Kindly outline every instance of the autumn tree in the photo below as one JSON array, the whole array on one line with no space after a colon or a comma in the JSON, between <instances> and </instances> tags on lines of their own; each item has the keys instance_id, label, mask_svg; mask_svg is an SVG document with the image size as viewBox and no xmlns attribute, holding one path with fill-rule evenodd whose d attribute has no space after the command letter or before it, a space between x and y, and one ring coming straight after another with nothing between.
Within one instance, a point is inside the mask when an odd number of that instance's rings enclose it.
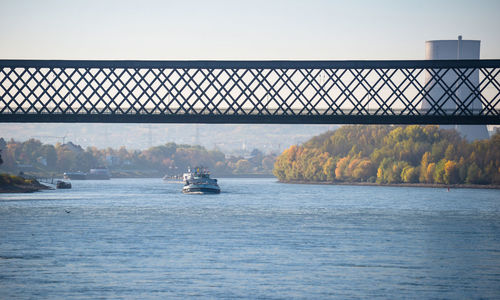
<instances>
[{"instance_id":1,"label":"autumn tree","mask_svg":"<svg viewBox=\"0 0 500 300\"><path fill-rule=\"evenodd\" d=\"M445 163L444 168L444 173L443 180L444 178L444 183L449 184L454 184L459 182L459 177L457 164L455 161L449 160Z\"/></svg>"}]
</instances>

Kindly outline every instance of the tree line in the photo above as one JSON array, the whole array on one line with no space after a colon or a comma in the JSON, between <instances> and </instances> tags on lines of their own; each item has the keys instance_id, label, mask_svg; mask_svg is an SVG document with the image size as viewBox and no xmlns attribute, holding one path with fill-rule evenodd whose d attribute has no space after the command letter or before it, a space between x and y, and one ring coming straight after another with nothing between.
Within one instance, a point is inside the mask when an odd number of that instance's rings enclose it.
<instances>
[{"instance_id":1,"label":"tree line","mask_svg":"<svg viewBox=\"0 0 500 300\"><path fill-rule=\"evenodd\" d=\"M277 158L273 173L280 181L319 181L396 183L461 184L500 184L500 135L498 131L490 139L470 142L463 138L457 131L441 129L437 126L392 126L355 125L344 126L333 132L327 132L311 139L302 145L294 145L286 150Z\"/></svg>"},{"instance_id":2,"label":"tree line","mask_svg":"<svg viewBox=\"0 0 500 300\"><path fill-rule=\"evenodd\" d=\"M276 155L272 154L266 155L255 148L249 157L235 156L227 156L218 149L208 150L203 147L182 144L168 143L143 150L130 150L123 147L116 149L111 148L101 149L94 147L88 147L84 149L80 146L70 142L63 144L58 143L54 145L44 144L35 138L22 142L13 140L7 141L0 137L0 147L3 160L0 170L14 173L25 170L46 173L61 173L71 171L79 171L88 172L90 168L106 167L112 170L131 171L152 170L162 174L179 175L186 171L188 167L201 166L207 167L215 174L220 175L243 174L271 174Z\"/></svg>"}]
</instances>

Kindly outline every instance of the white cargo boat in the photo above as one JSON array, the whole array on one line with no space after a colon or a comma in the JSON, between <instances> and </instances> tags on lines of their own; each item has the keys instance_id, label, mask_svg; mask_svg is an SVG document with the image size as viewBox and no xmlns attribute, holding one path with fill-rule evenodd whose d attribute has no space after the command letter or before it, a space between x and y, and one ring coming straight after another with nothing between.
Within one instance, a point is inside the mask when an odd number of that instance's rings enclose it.
<instances>
[{"instance_id":1,"label":"white cargo boat","mask_svg":"<svg viewBox=\"0 0 500 300\"><path fill-rule=\"evenodd\" d=\"M182 190L183 193L188 194L216 194L220 193L220 188L217 183L217 179L210 178L210 173L205 169L200 168L196 168L194 171L188 170L188 173L184 173L183 177L185 184Z\"/></svg>"}]
</instances>

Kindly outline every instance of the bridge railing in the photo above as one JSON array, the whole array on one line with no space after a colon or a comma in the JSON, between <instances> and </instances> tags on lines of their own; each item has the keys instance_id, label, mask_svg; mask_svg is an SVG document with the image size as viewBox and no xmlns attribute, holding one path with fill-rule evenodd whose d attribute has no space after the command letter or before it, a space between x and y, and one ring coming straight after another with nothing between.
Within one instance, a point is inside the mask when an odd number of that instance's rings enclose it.
<instances>
[{"instance_id":1,"label":"bridge railing","mask_svg":"<svg viewBox=\"0 0 500 300\"><path fill-rule=\"evenodd\" d=\"M235 123L249 122L264 123L403 123L500 124L500 60L388 61L60 61L38 60L0 60L0 122L217 122Z\"/></svg>"}]
</instances>

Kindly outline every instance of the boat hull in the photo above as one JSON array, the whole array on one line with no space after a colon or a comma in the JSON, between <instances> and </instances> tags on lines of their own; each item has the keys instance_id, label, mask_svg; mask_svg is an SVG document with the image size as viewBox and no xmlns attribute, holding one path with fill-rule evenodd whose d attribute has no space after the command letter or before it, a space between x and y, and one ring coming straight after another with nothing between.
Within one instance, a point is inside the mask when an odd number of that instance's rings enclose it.
<instances>
[{"instance_id":1,"label":"boat hull","mask_svg":"<svg viewBox=\"0 0 500 300\"><path fill-rule=\"evenodd\" d=\"M62 181L57 181L56 186L57 189L71 189L72 187L71 183Z\"/></svg>"},{"instance_id":2,"label":"boat hull","mask_svg":"<svg viewBox=\"0 0 500 300\"><path fill-rule=\"evenodd\" d=\"M220 188L218 187L212 187L200 186L192 185L194 186L189 185L191 186L185 186L182 191L185 194L219 194L220 192Z\"/></svg>"}]
</instances>

